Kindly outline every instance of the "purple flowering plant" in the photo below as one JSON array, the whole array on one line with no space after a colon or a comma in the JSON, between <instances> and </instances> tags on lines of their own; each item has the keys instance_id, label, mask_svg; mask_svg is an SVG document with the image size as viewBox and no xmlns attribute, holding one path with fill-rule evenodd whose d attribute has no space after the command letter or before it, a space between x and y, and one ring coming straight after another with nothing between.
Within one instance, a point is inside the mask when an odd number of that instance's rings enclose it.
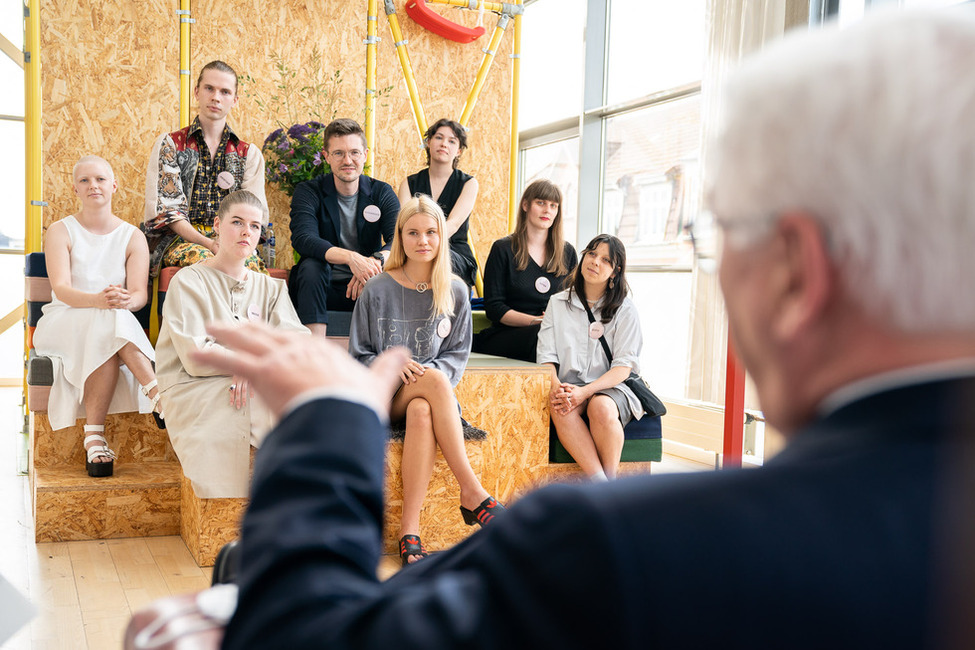
<instances>
[{"instance_id":1,"label":"purple flowering plant","mask_svg":"<svg viewBox=\"0 0 975 650\"><path fill-rule=\"evenodd\" d=\"M265 172L267 181L275 184L289 196L293 195L294 189L298 184L329 172L330 168L323 158L324 140L323 136L325 125L315 120L307 122L295 124L287 128L279 128L269 134L262 147L265 157Z\"/></svg>"}]
</instances>

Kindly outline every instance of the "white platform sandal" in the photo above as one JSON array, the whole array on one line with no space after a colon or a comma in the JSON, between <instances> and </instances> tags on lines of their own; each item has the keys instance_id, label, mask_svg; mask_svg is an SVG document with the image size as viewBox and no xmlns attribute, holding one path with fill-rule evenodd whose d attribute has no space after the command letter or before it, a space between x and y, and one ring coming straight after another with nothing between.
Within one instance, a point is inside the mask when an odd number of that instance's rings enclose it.
<instances>
[{"instance_id":1,"label":"white platform sandal","mask_svg":"<svg viewBox=\"0 0 975 650\"><path fill-rule=\"evenodd\" d=\"M116 454L107 446L107 442L103 435L105 425L84 425L85 436L84 440L87 456L86 467L88 475L92 477L107 477L112 476L114 468L114 461ZM87 446L94 441L102 444ZM107 459L100 462L92 462L96 459Z\"/></svg>"},{"instance_id":2,"label":"white platform sandal","mask_svg":"<svg viewBox=\"0 0 975 650\"><path fill-rule=\"evenodd\" d=\"M152 381L145 385L140 385L140 389L145 396L151 400L152 413L158 428L165 429L164 417L160 403L160 394L159 390L154 397L149 397L149 392L159 384L155 378Z\"/></svg>"}]
</instances>

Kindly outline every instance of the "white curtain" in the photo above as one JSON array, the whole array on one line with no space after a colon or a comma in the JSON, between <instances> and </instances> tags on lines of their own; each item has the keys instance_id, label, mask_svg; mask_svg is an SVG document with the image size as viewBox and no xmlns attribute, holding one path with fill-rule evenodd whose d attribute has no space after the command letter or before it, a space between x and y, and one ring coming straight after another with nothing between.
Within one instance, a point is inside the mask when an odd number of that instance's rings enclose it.
<instances>
[{"instance_id":1,"label":"white curtain","mask_svg":"<svg viewBox=\"0 0 975 650\"><path fill-rule=\"evenodd\" d=\"M708 49L702 83L702 170L707 166L709 139L722 113L720 90L730 73L744 56L762 48L764 44L780 37L787 29L808 24L809 0L709 0L706 19ZM693 292L690 319L691 342L689 352L686 393L689 398L723 405L724 397L727 345L727 319L717 280L716 274L700 273L695 266L693 277ZM746 392L746 408L759 408L750 385Z\"/></svg>"}]
</instances>

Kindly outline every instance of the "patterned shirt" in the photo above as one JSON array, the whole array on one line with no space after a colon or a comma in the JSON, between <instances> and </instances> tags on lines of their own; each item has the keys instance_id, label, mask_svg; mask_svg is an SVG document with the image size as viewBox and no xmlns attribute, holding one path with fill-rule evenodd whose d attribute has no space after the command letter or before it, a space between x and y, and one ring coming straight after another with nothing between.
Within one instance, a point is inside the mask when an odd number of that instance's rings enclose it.
<instances>
[{"instance_id":1,"label":"patterned shirt","mask_svg":"<svg viewBox=\"0 0 975 650\"><path fill-rule=\"evenodd\" d=\"M199 152L196 175L193 185L192 196L190 201L188 217L191 224L199 230L210 231L221 200L229 191L220 189L217 183L217 175L226 168L226 152L228 143L231 137L238 140L232 130L225 124L216 153L212 160L198 116L189 127L188 137L196 139Z\"/></svg>"}]
</instances>

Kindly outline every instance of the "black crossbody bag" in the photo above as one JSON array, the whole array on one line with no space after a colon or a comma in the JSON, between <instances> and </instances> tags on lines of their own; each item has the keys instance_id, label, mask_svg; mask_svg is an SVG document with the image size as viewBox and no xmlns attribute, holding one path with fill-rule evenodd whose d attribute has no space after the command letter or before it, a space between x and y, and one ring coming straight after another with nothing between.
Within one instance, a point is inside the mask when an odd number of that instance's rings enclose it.
<instances>
[{"instance_id":1,"label":"black crossbody bag","mask_svg":"<svg viewBox=\"0 0 975 650\"><path fill-rule=\"evenodd\" d=\"M622 382L631 389L640 402L647 415L654 416L661 416L666 414L667 410L663 403L651 390L644 379L632 370L630 376ZM613 355L603 334L598 338L612 367ZM590 324L595 322L594 316L585 299L581 296L581 301L585 307Z\"/></svg>"}]
</instances>

